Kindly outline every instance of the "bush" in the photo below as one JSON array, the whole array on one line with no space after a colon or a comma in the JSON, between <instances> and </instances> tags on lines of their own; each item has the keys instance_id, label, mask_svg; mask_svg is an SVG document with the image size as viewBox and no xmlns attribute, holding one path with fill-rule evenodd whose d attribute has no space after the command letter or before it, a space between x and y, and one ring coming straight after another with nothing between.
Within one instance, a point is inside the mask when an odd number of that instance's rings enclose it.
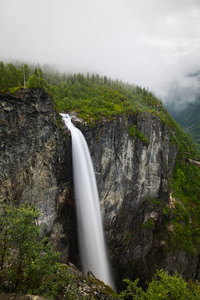
<instances>
[{"instance_id":1,"label":"bush","mask_svg":"<svg viewBox=\"0 0 200 300\"><path fill-rule=\"evenodd\" d=\"M200 299L200 286L198 282L192 283L194 282L186 282L182 277L182 276L176 273L172 276L163 270L159 270L155 275L152 280L148 285L146 293L142 288L138 286L139 279L137 279L133 282L128 279L123 280L128 284L126 290L121 293L120 296L122 299L147 300L164 300L171 299L176 300L181 299L179 300L188 299L195 300Z\"/></svg>"},{"instance_id":2,"label":"bush","mask_svg":"<svg viewBox=\"0 0 200 300\"><path fill-rule=\"evenodd\" d=\"M149 139L146 139L142 132L138 131L136 127L136 125L132 125L129 129L129 136L133 137L134 138L138 137L139 139L140 137L140 140L147 144L151 143L147 140Z\"/></svg>"},{"instance_id":3,"label":"bush","mask_svg":"<svg viewBox=\"0 0 200 300\"><path fill-rule=\"evenodd\" d=\"M46 83L44 79L40 77L39 78L36 74L32 74L34 75L31 75L28 81L28 88L44 88L46 87Z\"/></svg>"},{"instance_id":4,"label":"bush","mask_svg":"<svg viewBox=\"0 0 200 300\"><path fill-rule=\"evenodd\" d=\"M53 251L51 246L47 238L42 238L40 234L40 227L36 225L36 221L40 214L38 210L33 207L23 205L17 208L13 206L4 206L2 211L0 214L0 291L7 292L26 293L53 297L64 287L70 283L72 283L74 279L66 270L64 270L59 262L60 253Z\"/></svg>"}]
</instances>

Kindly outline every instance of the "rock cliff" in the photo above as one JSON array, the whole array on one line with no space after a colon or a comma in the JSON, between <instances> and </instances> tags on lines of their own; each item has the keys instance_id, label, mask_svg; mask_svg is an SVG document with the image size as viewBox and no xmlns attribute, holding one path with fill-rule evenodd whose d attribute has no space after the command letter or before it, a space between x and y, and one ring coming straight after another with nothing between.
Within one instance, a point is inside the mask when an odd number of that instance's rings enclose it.
<instances>
[{"instance_id":1,"label":"rock cliff","mask_svg":"<svg viewBox=\"0 0 200 300\"><path fill-rule=\"evenodd\" d=\"M59 155L57 152L57 146L59 139L59 135L58 130L55 124L55 117L52 109L52 105L47 96L42 90L34 91L30 92L25 91L18 96L4 95L2 94L0 100L0 127L1 149L0 172L0 180L1 184L0 191L0 198L1 202L27 203L36 204L41 212L40 223L45 225L47 232L51 228L56 214L55 200L57 196L56 175L55 165Z\"/></svg>"},{"instance_id":2,"label":"rock cliff","mask_svg":"<svg viewBox=\"0 0 200 300\"><path fill-rule=\"evenodd\" d=\"M58 129L59 116L55 113L52 99L43 89L33 89L31 90L21 90L18 95L0 94L0 204L7 203L12 203L18 205L24 203L36 206L42 212L38 222L42 227L42 231L51 236L52 240L57 244L57 250L62 250L64 261L69 260L69 242L74 231L70 228L76 228L75 213L75 206L66 203L66 195L70 194L71 178L71 151L69 135L65 134L62 137ZM66 214L66 219L57 222L59 210ZM68 140L69 146L65 148L64 143ZM63 209L63 203L65 203L65 209ZM76 236L75 232L72 237Z\"/></svg>"},{"instance_id":3,"label":"rock cliff","mask_svg":"<svg viewBox=\"0 0 200 300\"><path fill-rule=\"evenodd\" d=\"M171 145L170 140L170 135L168 127L160 121L158 117L148 113L124 117L118 117L108 120L103 120L97 123L95 127L91 129L77 124L81 129L85 136L89 146L93 161L97 180L106 236L109 252L118 285L122 277L150 279L157 268L164 267L163 263L166 257L163 249L165 242L158 238L159 230L157 227L161 226L163 217L162 208L169 203L170 195L169 182L172 174L177 152L175 145ZM130 136L130 127L135 125L140 135ZM159 260L155 257L160 254Z\"/></svg>"},{"instance_id":4,"label":"rock cliff","mask_svg":"<svg viewBox=\"0 0 200 300\"><path fill-rule=\"evenodd\" d=\"M198 277L198 255L185 252L184 248L174 249L170 241L170 231L174 229L169 225L171 220L163 211L173 205L174 201L170 193L170 182L177 154L177 146L171 141L169 128L158 117L148 113L144 113L108 119L97 122L94 128L89 128L82 123L75 124L80 127L85 136L89 146L93 161L96 175L104 224L105 232L109 253L118 287L121 287L121 278L128 278L135 279L140 276L140 282L150 281L157 269L163 268L172 273L176 270L187 279ZM138 134L132 135L130 130L133 125L137 130Z\"/></svg>"},{"instance_id":5,"label":"rock cliff","mask_svg":"<svg viewBox=\"0 0 200 300\"><path fill-rule=\"evenodd\" d=\"M170 133L168 127L157 117L149 113L126 115L97 121L93 128L73 116L73 121L82 131L88 143L93 162L96 175L104 226L106 241L115 279L119 288L122 288L121 279L128 277L132 279L140 277L141 281L150 280L156 269L165 268L172 272L176 269L187 278L195 278L198 270L198 257L188 253L184 250L180 251L168 248L168 238L171 227L166 225L167 216L163 213L163 209L173 203L173 199L170 195L170 179L172 174L177 153L177 148L170 140ZM70 133L62 129L62 133L58 130L59 118L54 111L53 102L47 93L39 89L33 90L22 90L18 96L0 94L0 136L1 142L0 175L0 203L30 203L36 205L42 213L38 223L43 224L43 231L50 235L53 242L57 244L56 249L62 251L63 262L71 261L79 266L75 208L72 177ZM136 130L131 134L132 125Z\"/></svg>"}]
</instances>

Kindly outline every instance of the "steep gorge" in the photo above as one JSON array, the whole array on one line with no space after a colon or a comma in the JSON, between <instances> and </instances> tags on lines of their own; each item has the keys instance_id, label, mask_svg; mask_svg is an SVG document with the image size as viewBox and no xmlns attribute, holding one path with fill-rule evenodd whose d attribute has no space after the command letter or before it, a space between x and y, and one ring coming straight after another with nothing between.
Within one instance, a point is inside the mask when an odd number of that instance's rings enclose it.
<instances>
[{"instance_id":1,"label":"steep gorge","mask_svg":"<svg viewBox=\"0 0 200 300\"><path fill-rule=\"evenodd\" d=\"M150 280L157 268L164 268L172 272L176 270L187 278L198 278L198 256L179 249L172 249L168 247L168 240L171 227L166 223L167 217L163 212L163 208L173 205L173 199L170 195L170 181L178 151L176 145L170 141L170 130L159 118L149 113L135 114L109 118L96 122L95 127L90 127L72 114L72 118L77 127L81 129L88 143L93 161L99 193L106 239L113 272L119 288L121 288L121 279L128 277L132 279L140 277L141 281ZM1 147L0 170L0 197L1 203L24 203L36 205L42 213L38 223L43 225L43 232L49 235L57 250L62 251L63 262L71 261L80 267L77 239L76 221L71 162L71 148L70 133L64 127L59 131L57 124L61 124L58 116L54 110L53 101L46 92L40 89L21 90L18 95L0 94L0 129ZM129 131L132 125L136 125L137 129L146 139L138 135L131 136Z\"/></svg>"}]
</instances>

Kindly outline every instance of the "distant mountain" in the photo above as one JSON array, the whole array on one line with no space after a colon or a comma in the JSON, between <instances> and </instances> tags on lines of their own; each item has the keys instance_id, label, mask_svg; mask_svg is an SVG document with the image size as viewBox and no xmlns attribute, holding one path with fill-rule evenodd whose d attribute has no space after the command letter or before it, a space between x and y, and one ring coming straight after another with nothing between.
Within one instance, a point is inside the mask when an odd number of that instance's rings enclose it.
<instances>
[{"instance_id":1,"label":"distant mountain","mask_svg":"<svg viewBox=\"0 0 200 300\"><path fill-rule=\"evenodd\" d=\"M186 76L189 77L198 77L198 81L200 78L200 71L194 73L190 73Z\"/></svg>"},{"instance_id":2,"label":"distant mountain","mask_svg":"<svg viewBox=\"0 0 200 300\"><path fill-rule=\"evenodd\" d=\"M198 143L200 148L200 83L200 71L188 74L185 79L184 85L180 85L180 83L174 83L169 90L167 102L165 105L167 109L171 115L184 129L187 132L191 135L194 141Z\"/></svg>"},{"instance_id":3,"label":"distant mountain","mask_svg":"<svg viewBox=\"0 0 200 300\"><path fill-rule=\"evenodd\" d=\"M172 117L184 128L186 132L190 133L195 142L197 142L200 146L200 96L198 100L197 98L197 101L190 103L187 104L185 108L181 111L171 105L170 104L167 108Z\"/></svg>"}]
</instances>

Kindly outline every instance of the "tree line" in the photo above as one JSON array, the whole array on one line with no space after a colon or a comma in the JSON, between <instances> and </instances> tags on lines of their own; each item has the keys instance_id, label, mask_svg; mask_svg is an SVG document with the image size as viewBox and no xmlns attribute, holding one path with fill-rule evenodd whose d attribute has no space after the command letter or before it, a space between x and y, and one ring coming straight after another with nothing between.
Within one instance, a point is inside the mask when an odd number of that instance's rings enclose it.
<instances>
[{"instance_id":1,"label":"tree line","mask_svg":"<svg viewBox=\"0 0 200 300\"><path fill-rule=\"evenodd\" d=\"M67 73L60 73L52 69L46 65L42 68L38 65L38 66L17 63L17 66L11 63L5 64L1 61L0 66L0 91L16 92L20 88L45 88L51 95L53 97L56 108L59 112L67 111L68 112L75 110L79 116L86 121L94 123L98 119L112 115L124 114L132 112L141 112L148 111L156 114L166 122L169 121L169 116L166 117L167 112L159 99L150 91L137 85L122 82L121 80L116 79L114 80L106 76L101 76L98 74L92 74L88 73L84 74L79 73L75 74Z\"/></svg>"},{"instance_id":2,"label":"tree line","mask_svg":"<svg viewBox=\"0 0 200 300\"><path fill-rule=\"evenodd\" d=\"M26 87L32 88L37 87L44 87L46 86L45 81L43 77L43 72L39 66L39 68L35 68L34 71L26 64L22 64L20 67L16 67L15 65L11 63L5 64L2 62L0 62L0 90L5 91L11 91L12 93L13 88Z\"/></svg>"}]
</instances>

